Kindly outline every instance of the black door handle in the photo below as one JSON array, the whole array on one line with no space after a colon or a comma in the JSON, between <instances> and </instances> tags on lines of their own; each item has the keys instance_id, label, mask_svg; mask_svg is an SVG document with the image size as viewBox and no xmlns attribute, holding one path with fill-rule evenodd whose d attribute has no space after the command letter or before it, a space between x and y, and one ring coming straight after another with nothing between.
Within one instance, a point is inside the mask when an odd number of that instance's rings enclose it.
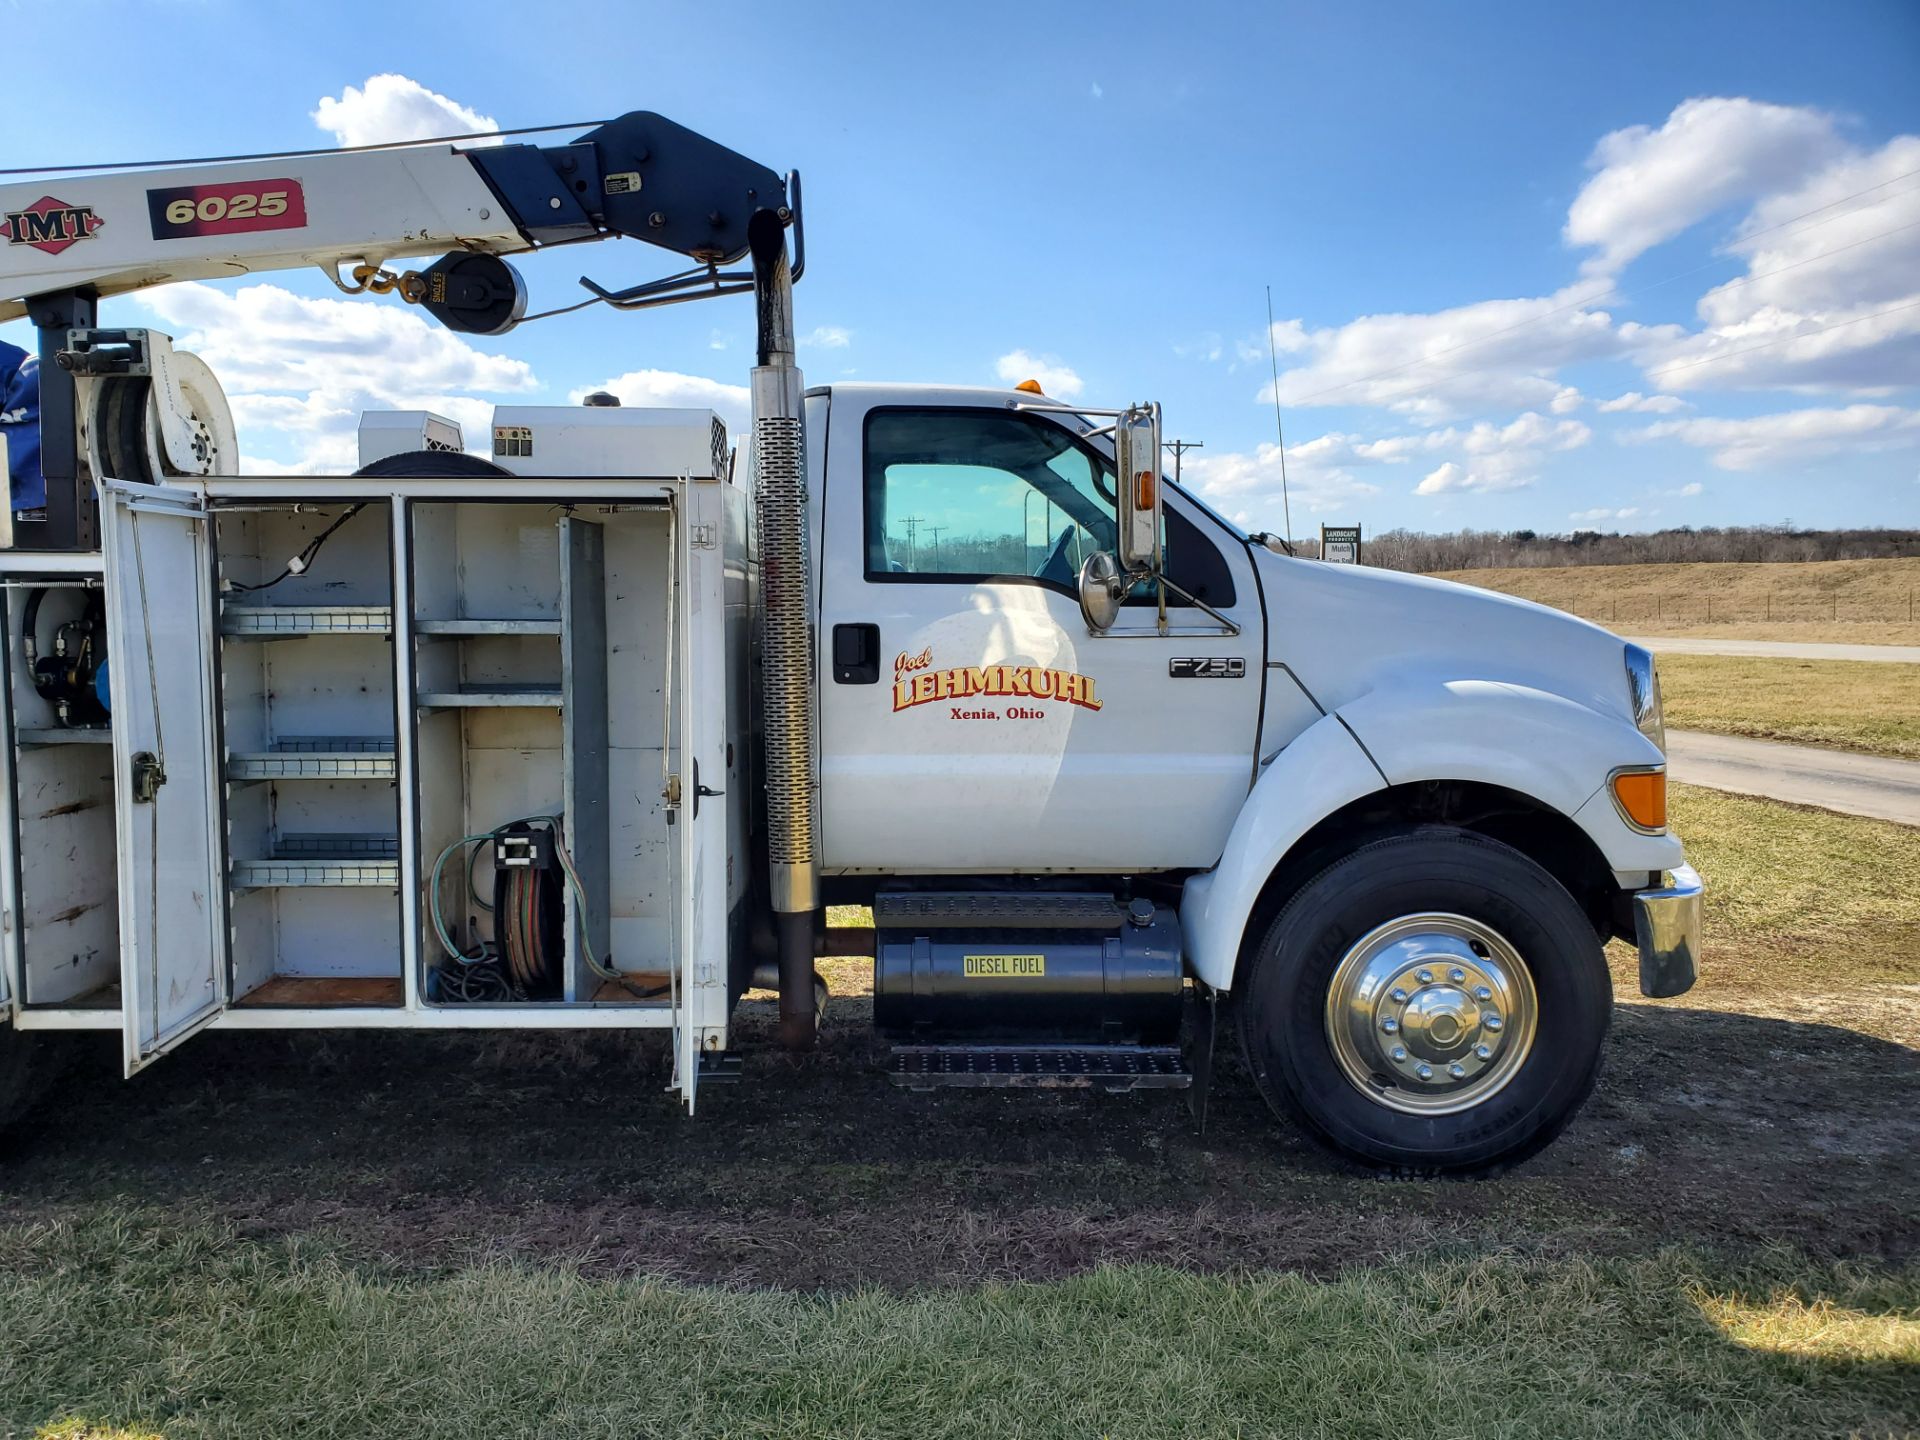
<instances>
[{"instance_id":1,"label":"black door handle","mask_svg":"<svg viewBox=\"0 0 1920 1440\"><path fill-rule=\"evenodd\" d=\"M880 676L880 642L878 625L869 623L844 623L833 626L832 641L833 679L837 684L876 684Z\"/></svg>"}]
</instances>

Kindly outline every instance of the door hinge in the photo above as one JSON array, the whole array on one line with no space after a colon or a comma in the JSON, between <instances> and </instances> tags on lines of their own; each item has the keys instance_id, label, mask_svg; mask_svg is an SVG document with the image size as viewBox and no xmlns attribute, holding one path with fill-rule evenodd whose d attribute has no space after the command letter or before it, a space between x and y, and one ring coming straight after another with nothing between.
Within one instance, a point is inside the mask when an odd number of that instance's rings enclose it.
<instances>
[{"instance_id":1,"label":"door hinge","mask_svg":"<svg viewBox=\"0 0 1920 1440\"><path fill-rule=\"evenodd\" d=\"M132 783L132 797L135 804L151 803L155 800L158 788L166 782L167 777L162 761L151 751L136 752L131 761Z\"/></svg>"}]
</instances>

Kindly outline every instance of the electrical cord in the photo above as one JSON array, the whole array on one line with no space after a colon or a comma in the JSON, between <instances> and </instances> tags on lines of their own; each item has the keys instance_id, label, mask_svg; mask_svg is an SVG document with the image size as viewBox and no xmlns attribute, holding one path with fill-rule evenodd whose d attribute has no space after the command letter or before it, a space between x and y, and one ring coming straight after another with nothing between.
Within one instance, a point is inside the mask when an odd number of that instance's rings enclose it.
<instances>
[{"instance_id":1,"label":"electrical cord","mask_svg":"<svg viewBox=\"0 0 1920 1440\"><path fill-rule=\"evenodd\" d=\"M322 531L271 580L257 584L228 582L228 589L240 592L256 592L269 589L293 575L306 573L324 544L330 537L364 508L363 503L351 506Z\"/></svg>"}]
</instances>

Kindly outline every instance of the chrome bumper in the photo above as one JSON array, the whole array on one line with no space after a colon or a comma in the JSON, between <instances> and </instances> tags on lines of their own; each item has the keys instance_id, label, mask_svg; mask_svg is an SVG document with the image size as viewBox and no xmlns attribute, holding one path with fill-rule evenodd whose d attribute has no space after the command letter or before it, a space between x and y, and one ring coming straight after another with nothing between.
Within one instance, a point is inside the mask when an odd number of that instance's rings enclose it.
<instances>
[{"instance_id":1,"label":"chrome bumper","mask_svg":"<svg viewBox=\"0 0 1920 1440\"><path fill-rule=\"evenodd\" d=\"M1665 999L1683 994L1695 984L1702 922L1702 880L1692 866L1680 865L1671 871L1671 885L1637 892L1633 895L1636 939L1640 958L1640 990L1646 996Z\"/></svg>"}]
</instances>

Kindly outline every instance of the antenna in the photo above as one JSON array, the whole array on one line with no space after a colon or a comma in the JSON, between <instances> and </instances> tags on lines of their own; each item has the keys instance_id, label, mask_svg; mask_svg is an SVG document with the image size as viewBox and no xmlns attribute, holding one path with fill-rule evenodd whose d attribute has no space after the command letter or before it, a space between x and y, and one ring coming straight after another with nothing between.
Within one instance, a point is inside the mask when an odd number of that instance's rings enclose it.
<instances>
[{"instance_id":1,"label":"antenna","mask_svg":"<svg viewBox=\"0 0 1920 1440\"><path fill-rule=\"evenodd\" d=\"M1276 429L1279 446L1283 499L1284 542L1288 555L1294 554L1291 539L1290 502L1286 469L1285 447L1280 400L1278 392L1277 347L1274 337L1273 315L1271 297L1271 285L1266 287L1267 324L1272 374Z\"/></svg>"}]
</instances>

